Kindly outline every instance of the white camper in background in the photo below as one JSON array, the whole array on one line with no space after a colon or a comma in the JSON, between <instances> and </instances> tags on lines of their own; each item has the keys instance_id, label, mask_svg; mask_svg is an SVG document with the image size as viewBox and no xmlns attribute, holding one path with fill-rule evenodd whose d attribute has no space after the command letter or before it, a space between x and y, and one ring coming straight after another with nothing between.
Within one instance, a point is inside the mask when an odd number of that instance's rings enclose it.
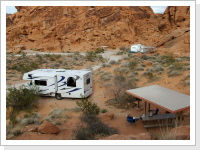
<instances>
[{"instance_id":1,"label":"white camper in background","mask_svg":"<svg viewBox=\"0 0 200 150\"><path fill-rule=\"evenodd\" d=\"M130 53L136 53L141 52L141 53L145 52L145 46L140 44L135 44L137 45L132 45L131 48Z\"/></svg>"},{"instance_id":2,"label":"white camper in background","mask_svg":"<svg viewBox=\"0 0 200 150\"><path fill-rule=\"evenodd\" d=\"M54 69L39 69L32 71L28 72L23 75L23 80L30 80L29 85L37 85L41 91L41 94L48 96L54 96L59 100L63 98L61 97L73 98L77 98L88 97L91 93L92 95L92 73L91 71L77 70Z\"/></svg>"},{"instance_id":3,"label":"white camper in background","mask_svg":"<svg viewBox=\"0 0 200 150\"><path fill-rule=\"evenodd\" d=\"M153 47L148 47L141 44L135 44L137 45L133 45L132 44L131 49L129 53L131 54L136 53L146 53L151 51L156 48L152 46Z\"/></svg>"}]
</instances>

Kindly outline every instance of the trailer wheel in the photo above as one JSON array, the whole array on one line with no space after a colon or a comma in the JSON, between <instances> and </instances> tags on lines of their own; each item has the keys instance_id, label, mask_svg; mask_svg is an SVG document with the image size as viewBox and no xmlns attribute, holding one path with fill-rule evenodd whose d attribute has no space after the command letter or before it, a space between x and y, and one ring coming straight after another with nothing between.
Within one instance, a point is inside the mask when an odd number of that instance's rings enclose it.
<instances>
[{"instance_id":1,"label":"trailer wheel","mask_svg":"<svg viewBox=\"0 0 200 150\"><path fill-rule=\"evenodd\" d=\"M62 98L61 94L60 93L56 93L55 97L56 97L57 100L61 100Z\"/></svg>"}]
</instances>

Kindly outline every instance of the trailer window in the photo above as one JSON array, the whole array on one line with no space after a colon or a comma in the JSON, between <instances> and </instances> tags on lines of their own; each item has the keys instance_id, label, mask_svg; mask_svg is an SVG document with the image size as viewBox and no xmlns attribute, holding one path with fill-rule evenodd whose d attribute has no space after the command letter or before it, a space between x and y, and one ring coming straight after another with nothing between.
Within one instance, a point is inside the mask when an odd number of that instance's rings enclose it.
<instances>
[{"instance_id":1,"label":"trailer window","mask_svg":"<svg viewBox=\"0 0 200 150\"><path fill-rule=\"evenodd\" d=\"M89 77L86 81L87 86L89 83L90 85L90 79Z\"/></svg>"},{"instance_id":2,"label":"trailer window","mask_svg":"<svg viewBox=\"0 0 200 150\"><path fill-rule=\"evenodd\" d=\"M67 86L76 87L76 82L75 78L71 77L69 77L67 81Z\"/></svg>"},{"instance_id":3,"label":"trailer window","mask_svg":"<svg viewBox=\"0 0 200 150\"><path fill-rule=\"evenodd\" d=\"M47 82L42 80L35 80L35 85L46 86L47 86Z\"/></svg>"}]
</instances>

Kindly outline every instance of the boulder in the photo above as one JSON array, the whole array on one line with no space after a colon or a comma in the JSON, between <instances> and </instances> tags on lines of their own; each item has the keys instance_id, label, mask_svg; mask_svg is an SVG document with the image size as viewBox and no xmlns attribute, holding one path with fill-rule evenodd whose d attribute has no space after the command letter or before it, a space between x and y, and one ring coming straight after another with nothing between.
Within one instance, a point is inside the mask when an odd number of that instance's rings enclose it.
<instances>
[{"instance_id":1,"label":"boulder","mask_svg":"<svg viewBox=\"0 0 200 150\"><path fill-rule=\"evenodd\" d=\"M45 121L39 126L38 131L39 133L46 134L56 134L60 132L58 131L60 131L58 127L52 123L47 121Z\"/></svg>"}]
</instances>

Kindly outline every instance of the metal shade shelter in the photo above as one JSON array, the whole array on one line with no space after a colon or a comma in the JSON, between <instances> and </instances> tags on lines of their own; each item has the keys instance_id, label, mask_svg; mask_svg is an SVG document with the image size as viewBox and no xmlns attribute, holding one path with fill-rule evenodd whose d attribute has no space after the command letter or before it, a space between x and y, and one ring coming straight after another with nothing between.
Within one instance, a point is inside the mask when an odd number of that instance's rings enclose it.
<instances>
[{"instance_id":1,"label":"metal shade shelter","mask_svg":"<svg viewBox=\"0 0 200 150\"><path fill-rule=\"evenodd\" d=\"M149 103L149 107L150 109L150 104L152 104L156 106L164 109L169 112L174 114L177 113L182 112L182 111L190 108L190 96L180 93L170 89L165 88L161 86L156 85L152 85L150 86L133 89L127 90L126 93L140 99L145 101L145 116L146 114L146 102Z\"/></svg>"}]
</instances>

